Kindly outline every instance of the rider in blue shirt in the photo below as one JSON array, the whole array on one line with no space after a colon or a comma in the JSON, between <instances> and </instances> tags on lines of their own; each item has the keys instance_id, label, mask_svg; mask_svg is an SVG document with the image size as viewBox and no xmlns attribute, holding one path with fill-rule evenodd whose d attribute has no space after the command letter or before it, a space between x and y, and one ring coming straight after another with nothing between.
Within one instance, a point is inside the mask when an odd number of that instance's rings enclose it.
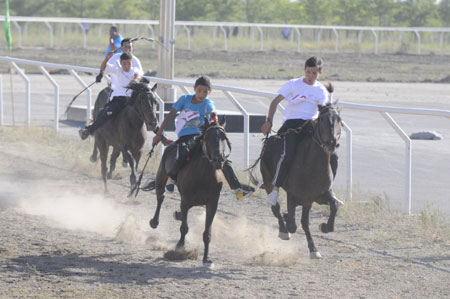
<instances>
[{"instance_id":1,"label":"rider in blue shirt","mask_svg":"<svg viewBox=\"0 0 450 299\"><path fill-rule=\"evenodd\" d=\"M122 53L122 50L120 50L121 46L122 39L123 39L121 35L119 34L118 29L116 26L111 26L109 33L109 43L104 55L105 59L106 57L109 52L112 52L117 51L114 53Z\"/></svg>"},{"instance_id":2,"label":"rider in blue shirt","mask_svg":"<svg viewBox=\"0 0 450 299\"><path fill-rule=\"evenodd\" d=\"M211 84L209 78L205 76L201 76L196 81L194 87L195 94L182 95L172 107L169 113L165 118L155 136L152 145L154 146L161 141L164 129L171 120L179 113L175 125L178 137L177 144L177 159L174 167L170 170L168 174L171 180L165 189L170 192L173 191L173 184L176 179L178 171L183 167L189 154L196 145L195 136L198 136L200 133L198 128L204 123L204 118L211 119L217 121L215 110L214 102L207 98L211 91ZM240 184L231 166L231 162L228 160L223 163L222 171L231 189L235 191L237 199L240 199L251 194L255 190L251 187L246 185Z\"/></svg>"}]
</instances>

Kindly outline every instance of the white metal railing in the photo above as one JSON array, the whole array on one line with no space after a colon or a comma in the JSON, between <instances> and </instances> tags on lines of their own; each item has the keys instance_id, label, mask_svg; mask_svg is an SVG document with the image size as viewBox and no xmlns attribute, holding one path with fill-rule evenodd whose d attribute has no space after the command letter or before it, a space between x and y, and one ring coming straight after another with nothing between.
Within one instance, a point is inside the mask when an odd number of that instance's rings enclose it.
<instances>
[{"instance_id":1,"label":"white metal railing","mask_svg":"<svg viewBox=\"0 0 450 299\"><path fill-rule=\"evenodd\" d=\"M191 36L189 28L194 26L201 27L214 27L218 30L222 30L224 37L224 50L228 51L227 34L225 28L243 27L250 28L257 30L259 34L260 44L260 50L264 51L264 35L262 29L274 28L278 29L289 28L295 31L297 38L297 52L300 52L301 40L301 30L317 30L316 37L318 46L320 47L321 37L322 30L329 30L333 32L335 37L335 52L339 52L339 36L338 31L353 31L358 32L358 44L361 44L363 32L370 32L374 39L374 53L378 54L378 43L379 41L377 32L406 32L413 33L416 38L417 46L416 50L417 54L421 54L421 33L435 33L439 34L439 42L440 48L443 48L444 40L444 34L450 33L450 27L385 27L363 26L304 25L298 24L273 24L251 23L229 22L211 22L189 21L176 21L174 26L182 26L187 36L188 49L190 50L190 38ZM51 24L56 23L66 24L64 23L78 24L83 40L82 44L85 49L86 45L86 33L82 24L105 24L144 25L148 27L153 39L154 37L154 31L153 26L159 25L159 21L153 20L104 19L80 18L33 17L15 16L9 17L17 30L19 35L18 42L20 48L22 45L22 34L26 35L27 31L28 23L33 22L45 24L49 32L49 42L50 48L53 48L53 39L54 31ZM18 22L25 23L23 31ZM0 21L4 21L4 16L0 16ZM61 34L64 35L64 27L62 27ZM139 36L140 30L138 27L137 33ZM213 35L217 33L214 30Z\"/></svg>"},{"instance_id":2,"label":"white metal railing","mask_svg":"<svg viewBox=\"0 0 450 299\"><path fill-rule=\"evenodd\" d=\"M412 173L411 169L412 159L412 144L410 139L407 135L392 117L390 113L408 114L445 117L450 120L450 111L446 110L407 108L367 105L349 103L341 101L337 104L347 109L350 109L379 112L383 117L394 129L405 142L405 198L407 202L407 213L411 214L411 181ZM59 87L44 67L51 67L69 70L74 76L84 87L88 85L77 75L76 71L92 73L96 73L99 69L67 65L57 64L0 56L0 61L7 61L16 69L27 84L26 95L26 103L27 125L29 125L31 117L30 110L31 101L30 86L30 80L16 63L23 64L36 65L47 78L55 86L54 116L55 130L58 130L59 116ZM274 98L277 94L222 85L213 85L212 89L222 91L227 99L240 111L244 118L244 165L249 166L249 120L250 114L240 103L234 94L252 95L269 99ZM342 127L346 133L347 147L347 199L352 199L352 131L345 122ZM187 87L193 87L194 83L181 81L164 79L153 77L148 77L152 82L169 85L179 86L184 93L189 93ZM4 125L3 114L3 87L2 78L0 75L0 125ZM157 97L160 107L159 119L161 124L164 117L164 102L158 95ZM89 91L86 106L91 108L91 94ZM87 118L90 117L90 109L88 109ZM280 110L283 110L280 104Z\"/></svg>"}]
</instances>

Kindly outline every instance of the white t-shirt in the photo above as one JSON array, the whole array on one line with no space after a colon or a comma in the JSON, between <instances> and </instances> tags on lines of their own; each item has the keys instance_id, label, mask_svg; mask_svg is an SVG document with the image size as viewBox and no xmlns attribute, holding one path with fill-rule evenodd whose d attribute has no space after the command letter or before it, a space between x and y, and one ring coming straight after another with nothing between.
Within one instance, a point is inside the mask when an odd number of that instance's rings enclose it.
<instances>
[{"instance_id":1,"label":"white t-shirt","mask_svg":"<svg viewBox=\"0 0 450 299\"><path fill-rule=\"evenodd\" d=\"M113 91L110 96L110 100L116 96L131 96L132 90L126 88L129 84L131 80L133 80L135 74L143 75L142 71L137 68L133 66L128 73L123 70L120 65L107 63L105 70L105 73L111 75L111 87Z\"/></svg>"},{"instance_id":2,"label":"white t-shirt","mask_svg":"<svg viewBox=\"0 0 450 299\"><path fill-rule=\"evenodd\" d=\"M117 64L120 68L120 56L124 53L118 53L116 54L115 54L109 59L107 63L113 64ZM142 66L139 59L135 56L133 54L133 67L135 67L142 71L143 72Z\"/></svg>"},{"instance_id":3,"label":"white t-shirt","mask_svg":"<svg viewBox=\"0 0 450 299\"><path fill-rule=\"evenodd\" d=\"M303 77L291 80L286 83L278 90L278 94L282 95L288 103L285 107L283 122L290 119L302 119L306 120L315 119L318 117L318 105L325 105L330 101L328 92L324 86L317 80L312 86L303 82Z\"/></svg>"}]
</instances>

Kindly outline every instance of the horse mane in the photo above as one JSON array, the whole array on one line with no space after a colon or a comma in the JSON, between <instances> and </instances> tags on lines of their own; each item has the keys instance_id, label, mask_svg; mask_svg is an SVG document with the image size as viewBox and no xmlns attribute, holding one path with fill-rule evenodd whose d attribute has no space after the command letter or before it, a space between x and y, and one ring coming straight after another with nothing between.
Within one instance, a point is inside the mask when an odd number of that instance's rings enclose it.
<instances>
[{"instance_id":1,"label":"horse mane","mask_svg":"<svg viewBox=\"0 0 450 299\"><path fill-rule=\"evenodd\" d=\"M140 94L142 92L149 92L150 90L148 84L143 80L139 81L141 82L133 82L128 85L127 88L132 90L132 93L130 99L130 103L133 104L139 93Z\"/></svg>"}]
</instances>

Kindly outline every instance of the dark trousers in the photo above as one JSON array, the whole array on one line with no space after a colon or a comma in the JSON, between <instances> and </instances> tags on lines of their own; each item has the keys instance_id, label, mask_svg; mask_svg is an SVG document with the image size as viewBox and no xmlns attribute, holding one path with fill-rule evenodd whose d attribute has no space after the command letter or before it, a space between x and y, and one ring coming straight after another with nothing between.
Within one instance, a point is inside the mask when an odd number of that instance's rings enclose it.
<instances>
[{"instance_id":1,"label":"dark trousers","mask_svg":"<svg viewBox=\"0 0 450 299\"><path fill-rule=\"evenodd\" d=\"M301 133L292 132L285 134L283 138L283 150L280 157L277 166L274 178L272 183L274 186L281 187L283 183L286 179L288 174L289 168L295 158L295 154L297 145L301 140L303 138L305 129L300 132ZM288 129L294 129L298 128L304 124L307 120L299 119L291 119L286 121L279 130L278 133L279 134L285 133Z\"/></svg>"},{"instance_id":2,"label":"dark trousers","mask_svg":"<svg viewBox=\"0 0 450 299\"><path fill-rule=\"evenodd\" d=\"M97 116L94 122L90 125L85 128L88 129L88 130L90 134L94 133L94 131L101 127L107 121L115 116L126 106L128 102L127 97L123 96L117 96L119 97L114 97L108 105L102 110L100 112Z\"/></svg>"},{"instance_id":3,"label":"dark trousers","mask_svg":"<svg viewBox=\"0 0 450 299\"><path fill-rule=\"evenodd\" d=\"M177 175L180 169L186 164L187 160L190 156L190 154L194 149L197 144L194 138L197 134L181 136L177 141L177 156L175 164L173 168L169 171L168 175L174 180L176 180ZM233 170L231 165L231 161L227 160L223 164L222 170L225 178L227 181L231 189L234 190L241 187L241 186Z\"/></svg>"}]
</instances>

